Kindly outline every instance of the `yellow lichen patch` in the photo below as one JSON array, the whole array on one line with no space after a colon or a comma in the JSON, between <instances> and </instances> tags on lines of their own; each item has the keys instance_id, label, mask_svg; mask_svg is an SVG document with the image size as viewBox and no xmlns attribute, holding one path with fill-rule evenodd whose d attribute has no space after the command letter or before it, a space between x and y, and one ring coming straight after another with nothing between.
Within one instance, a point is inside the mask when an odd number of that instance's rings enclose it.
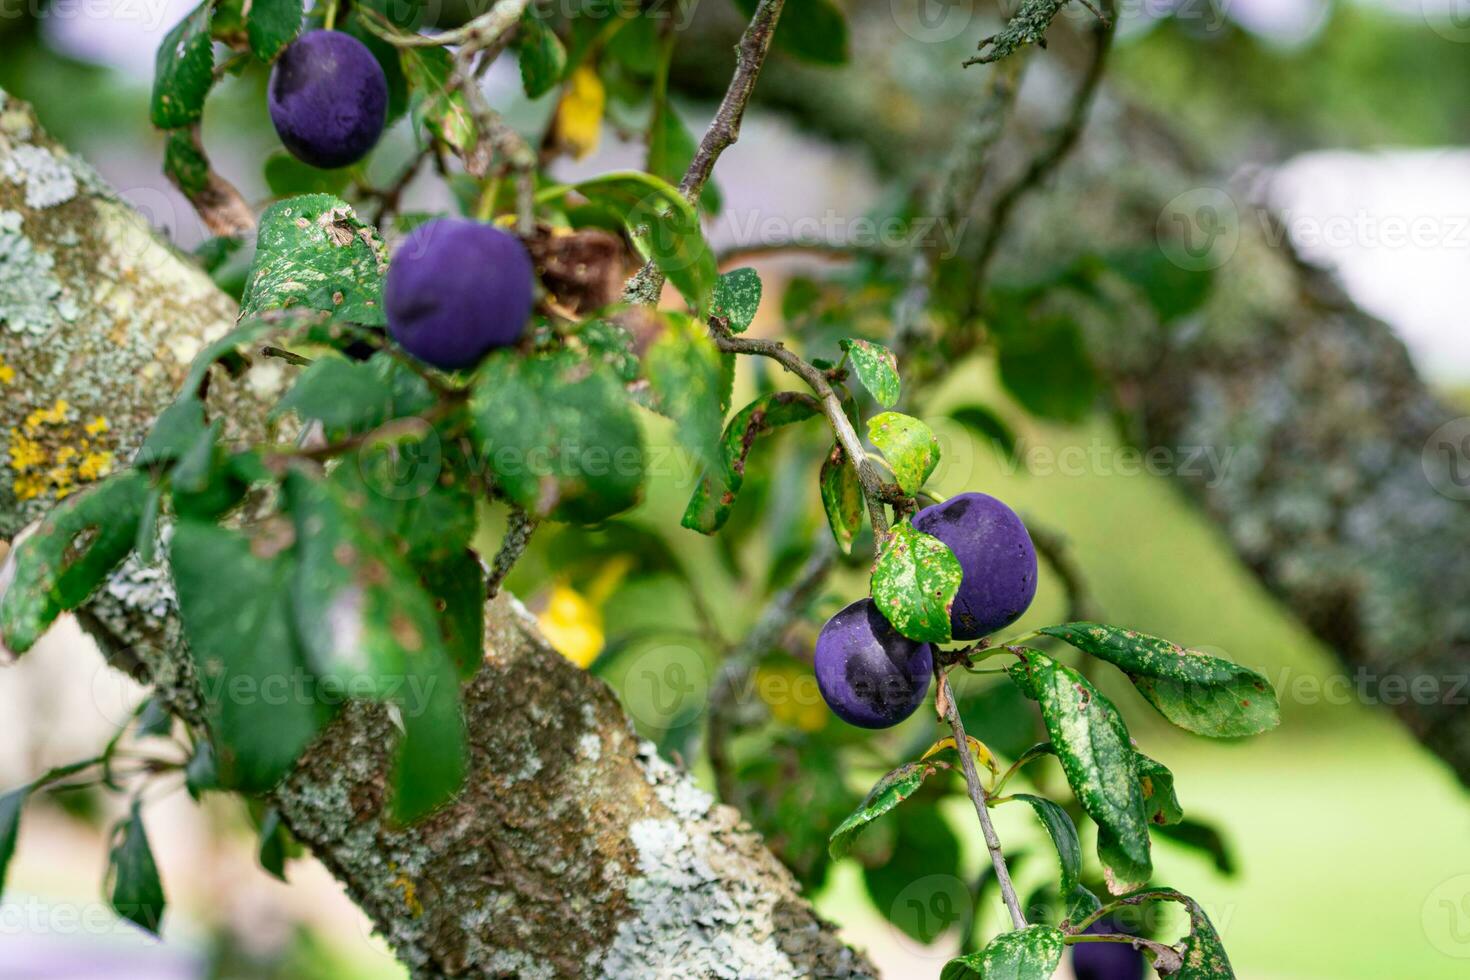
<instances>
[{"instance_id":1,"label":"yellow lichen patch","mask_svg":"<svg viewBox=\"0 0 1470 980\"><path fill-rule=\"evenodd\" d=\"M6 363L4 359L0 357L0 384L9 384L13 382L15 377L14 369Z\"/></svg>"},{"instance_id":2,"label":"yellow lichen patch","mask_svg":"<svg viewBox=\"0 0 1470 980\"><path fill-rule=\"evenodd\" d=\"M107 420L100 415L79 427L68 423L72 408L63 400L58 400L50 407L33 410L19 426L10 430L6 452L10 469L15 473L14 492L19 500L30 500L48 494L60 499L89 483L109 475L116 468L113 452L94 444L93 440L110 430Z\"/></svg>"},{"instance_id":3,"label":"yellow lichen patch","mask_svg":"<svg viewBox=\"0 0 1470 980\"><path fill-rule=\"evenodd\" d=\"M423 914L423 907L416 894L416 885L405 874L399 873L391 883L392 887L399 889L402 893L405 906L415 919Z\"/></svg>"}]
</instances>

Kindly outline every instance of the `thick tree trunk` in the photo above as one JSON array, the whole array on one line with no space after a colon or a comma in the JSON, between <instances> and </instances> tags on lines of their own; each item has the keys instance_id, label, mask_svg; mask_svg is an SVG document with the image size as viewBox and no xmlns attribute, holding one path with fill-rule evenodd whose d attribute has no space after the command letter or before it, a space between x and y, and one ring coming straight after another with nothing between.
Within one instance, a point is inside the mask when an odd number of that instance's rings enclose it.
<instances>
[{"instance_id":1,"label":"thick tree trunk","mask_svg":"<svg viewBox=\"0 0 1470 980\"><path fill-rule=\"evenodd\" d=\"M1229 181L1164 122L1104 91L1077 148L1065 166L1021 205L999 252L995 273L1024 280L1082 253L1160 246L1160 222L1171 203L1188 222L1209 217L1195 209L1214 205L1224 234L1240 236L1215 269L1215 295L1203 313L1170 330L1149 322L1146 314L1089 323L1093 362L1113 380L1140 446L1204 452L1231 463L1224 470L1178 466L1171 476L1217 522L1241 559L1344 663L1352 697L1390 709L1470 786L1470 422L1431 394L1390 328L1354 306L1327 272L1299 263L1268 209L1252 199L1252 189ZM989 26L976 20L961 31L915 29L922 0L860 3L851 12L855 71L833 72L777 60L764 75L758 98L797 117L804 127L864 145L879 172L922 177L984 86L980 71L958 67ZM1075 27L1088 23L1082 6L1073 4L1048 34L1049 48L1031 59L1032 84L989 172L968 234L983 235L987 201L1018 171L1030 146L1066 115L1060 93L1073 87L1084 47ZM726 71L724 64L681 62L678 77L689 92L707 92ZM715 19L695 22L706 34L681 50L719 50L733 28Z\"/></svg>"},{"instance_id":2,"label":"thick tree trunk","mask_svg":"<svg viewBox=\"0 0 1470 980\"><path fill-rule=\"evenodd\" d=\"M317 740L273 798L287 825L341 881L417 977L868 977L874 972L865 959L842 944L799 894L797 884L733 810L718 804L636 737L611 690L552 651L517 600L503 595L489 607L485 666L464 692L472 746L467 789L458 801L408 829L391 825L384 806L394 728L383 709L352 706ZM63 494L126 464L156 413L172 399L194 352L232 326L237 311L204 274L163 244L85 165L44 136L27 107L0 93L0 435L8 440L0 480L0 537L11 538ZM201 724L200 695L173 611L171 591L163 571L130 562L79 616L114 664L155 685L186 720ZM248 430L272 386L255 381L231 387L222 377L210 389Z\"/></svg>"}]
</instances>

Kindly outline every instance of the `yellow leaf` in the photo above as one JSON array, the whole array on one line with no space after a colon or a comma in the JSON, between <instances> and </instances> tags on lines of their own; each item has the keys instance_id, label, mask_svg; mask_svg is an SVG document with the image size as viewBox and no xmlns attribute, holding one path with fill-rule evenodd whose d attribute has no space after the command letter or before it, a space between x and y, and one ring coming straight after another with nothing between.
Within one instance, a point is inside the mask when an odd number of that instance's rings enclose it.
<instances>
[{"instance_id":1,"label":"yellow leaf","mask_svg":"<svg viewBox=\"0 0 1470 980\"><path fill-rule=\"evenodd\" d=\"M546 609L538 617L538 624L542 632L554 648L574 664L585 669L593 662L604 646L605 638L603 618L598 608L570 586L559 583L553 587Z\"/></svg>"},{"instance_id":2,"label":"yellow leaf","mask_svg":"<svg viewBox=\"0 0 1470 980\"><path fill-rule=\"evenodd\" d=\"M556 143L577 159L584 158L596 149L599 141L605 105L605 88L594 67L584 64L573 72L566 85L556 114L555 135Z\"/></svg>"},{"instance_id":3,"label":"yellow leaf","mask_svg":"<svg viewBox=\"0 0 1470 980\"><path fill-rule=\"evenodd\" d=\"M982 764L994 775L999 776L999 764L989 749L984 743L972 736L966 736L971 751L978 761ZM956 749L956 740L952 737L946 737L934 743L924 754L921 759L926 759L946 749Z\"/></svg>"}]
</instances>

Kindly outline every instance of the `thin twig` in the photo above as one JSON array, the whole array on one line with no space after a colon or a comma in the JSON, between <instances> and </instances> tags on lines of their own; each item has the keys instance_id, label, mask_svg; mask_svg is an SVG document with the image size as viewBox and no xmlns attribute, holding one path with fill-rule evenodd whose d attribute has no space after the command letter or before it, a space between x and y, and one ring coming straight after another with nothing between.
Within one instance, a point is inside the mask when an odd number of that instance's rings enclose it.
<instances>
[{"instance_id":1,"label":"thin twig","mask_svg":"<svg viewBox=\"0 0 1470 980\"><path fill-rule=\"evenodd\" d=\"M785 0L761 0L737 46L737 64L734 74L717 111L679 185L679 189L690 203L696 205L721 153L738 140L743 117L770 46ZM655 304L661 294L665 276L653 263L649 262L628 282L624 292L624 301L647 305Z\"/></svg>"},{"instance_id":2,"label":"thin twig","mask_svg":"<svg viewBox=\"0 0 1470 980\"><path fill-rule=\"evenodd\" d=\"M835 436L855 468L861 485L875 536L880 545L888 532L888 523L883 501L883 481L869 458L838 397L824 373L776 340L731 336L727 331L715 331L714 338L720 350L724 352L768 357L775 360L806 383L817 396Z\"/></svg>"},{"instance_id":3,"label":"thin twig","mask_svg":"<svg viewBox=\"0 0 1470 980\"><path fill-rule=\"evenodd\" d=\"M493 560L486 584L486 599L492 601L498 594L505 579L525 550L537 526L537 521L520 507L511 505L507 529L500 548Z\"/></svg>"},{"instance_id":4,"label":"thin twig","mask_svg":"<svg viewBox=\"0 0 1470 980\"><path fill-rule=\"evenodd\" d=\"M988 811L988 798L968 746L968 739L953 692L943 667L936 663L934 671L938 687L936 699L943 706L956 743L969 796L975 808L1004 902L1009 912L1015 929L1024 929L1027 923L1014 887L1003 852Z\"/></svg>"},{"instance_id":5,"label":"thin twig","mask_svg":"<svg viewBox=\"0 0 1470 980\"><path fill-rule=\"evenodd\" d=\"M279 359L298 367L307 367L314 363L312 359L295 353L276 346L266 345L259 350L262 357Z\"/></svg>"}]
</instances>

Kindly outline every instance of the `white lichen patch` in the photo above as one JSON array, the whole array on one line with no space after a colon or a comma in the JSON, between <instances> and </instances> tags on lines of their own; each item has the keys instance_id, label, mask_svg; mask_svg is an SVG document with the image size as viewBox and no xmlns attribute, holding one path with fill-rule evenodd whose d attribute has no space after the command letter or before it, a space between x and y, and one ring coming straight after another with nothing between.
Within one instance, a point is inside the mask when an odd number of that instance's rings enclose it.
<instances>
[{"instance_id":1,"label":"white lichen patch","mask_svg":"<svg viewBox=\"0 0 1470 980\"><path fill-rule=\"evenodd\" d=\"M578 744L578 756L594 763L600 759L602 751L602 741L600 736L594 732L588 732L579 737Z\"/></svg>"},{"instance_id":2,"label":"white lichen patch","mask_svg":"<svg viewBox=\"0 0 1470 980\"><path fill-rule=\"evenodd\" d=\"M532 780L543 769L544 764L540 756L532 752L527 756L519 769L509 776L512 783Z\"/></svg>"},{"instance_id":3,"label":"white lichen patch","mask_svg":"<svg viewBox=\"0 0 1470 980\"><path fill-rule=\"evenodd\" d=\"M51 329L56 321L54 303L62 292L62 286L54 275L55 261L51 254L36 248L23 231L23 217L17 212L3 209L0 213L0 320L13 331L40 335Z\"/></svg>"},{"instance_id":4,"label":"white lichen patch","mask_svg":"<svg viewBox=\"0 0 1470 980\"><path fill-rule=\"evenodd\" d=\"M52 207L73 199L78 191L77 179L67 160L58 157L44 147L27 144L15 147L0 164L0 176L11 183L24 186L26 206L38 210Z\"/></svg>"},{"instance_id":5,"label":"white lichen patch","mask_svg":"<svg viewBox=\"0 0 1470 980\"><path fill-rule=\"evenodd\" d=\"M672 980L719 977L734 980L779 980L800 975L775 940L771 919L773 899L753 883L734 878L724 882L711 866L711 849L716 846L698 823L686 827L676 820L649 818L634 823L630 829L639 876L628 883L627 894L635 914L620 924L611 947L595 961L600 976L608 978L668 978Z\"/></svg>"},{"instance_id":6,"label":"white lichen patch","mask_svg":"<svg viewBox=\"0 0 1470 980\"><path fill-rule=\"evenodd\" d=\"M134 555L129 557L106 584L106 592L128 609L140 614L155 622L160 622L168 618L176 608L176 597L170 576L161 562L145 567Z\"/></svg>"}]
</instances>

